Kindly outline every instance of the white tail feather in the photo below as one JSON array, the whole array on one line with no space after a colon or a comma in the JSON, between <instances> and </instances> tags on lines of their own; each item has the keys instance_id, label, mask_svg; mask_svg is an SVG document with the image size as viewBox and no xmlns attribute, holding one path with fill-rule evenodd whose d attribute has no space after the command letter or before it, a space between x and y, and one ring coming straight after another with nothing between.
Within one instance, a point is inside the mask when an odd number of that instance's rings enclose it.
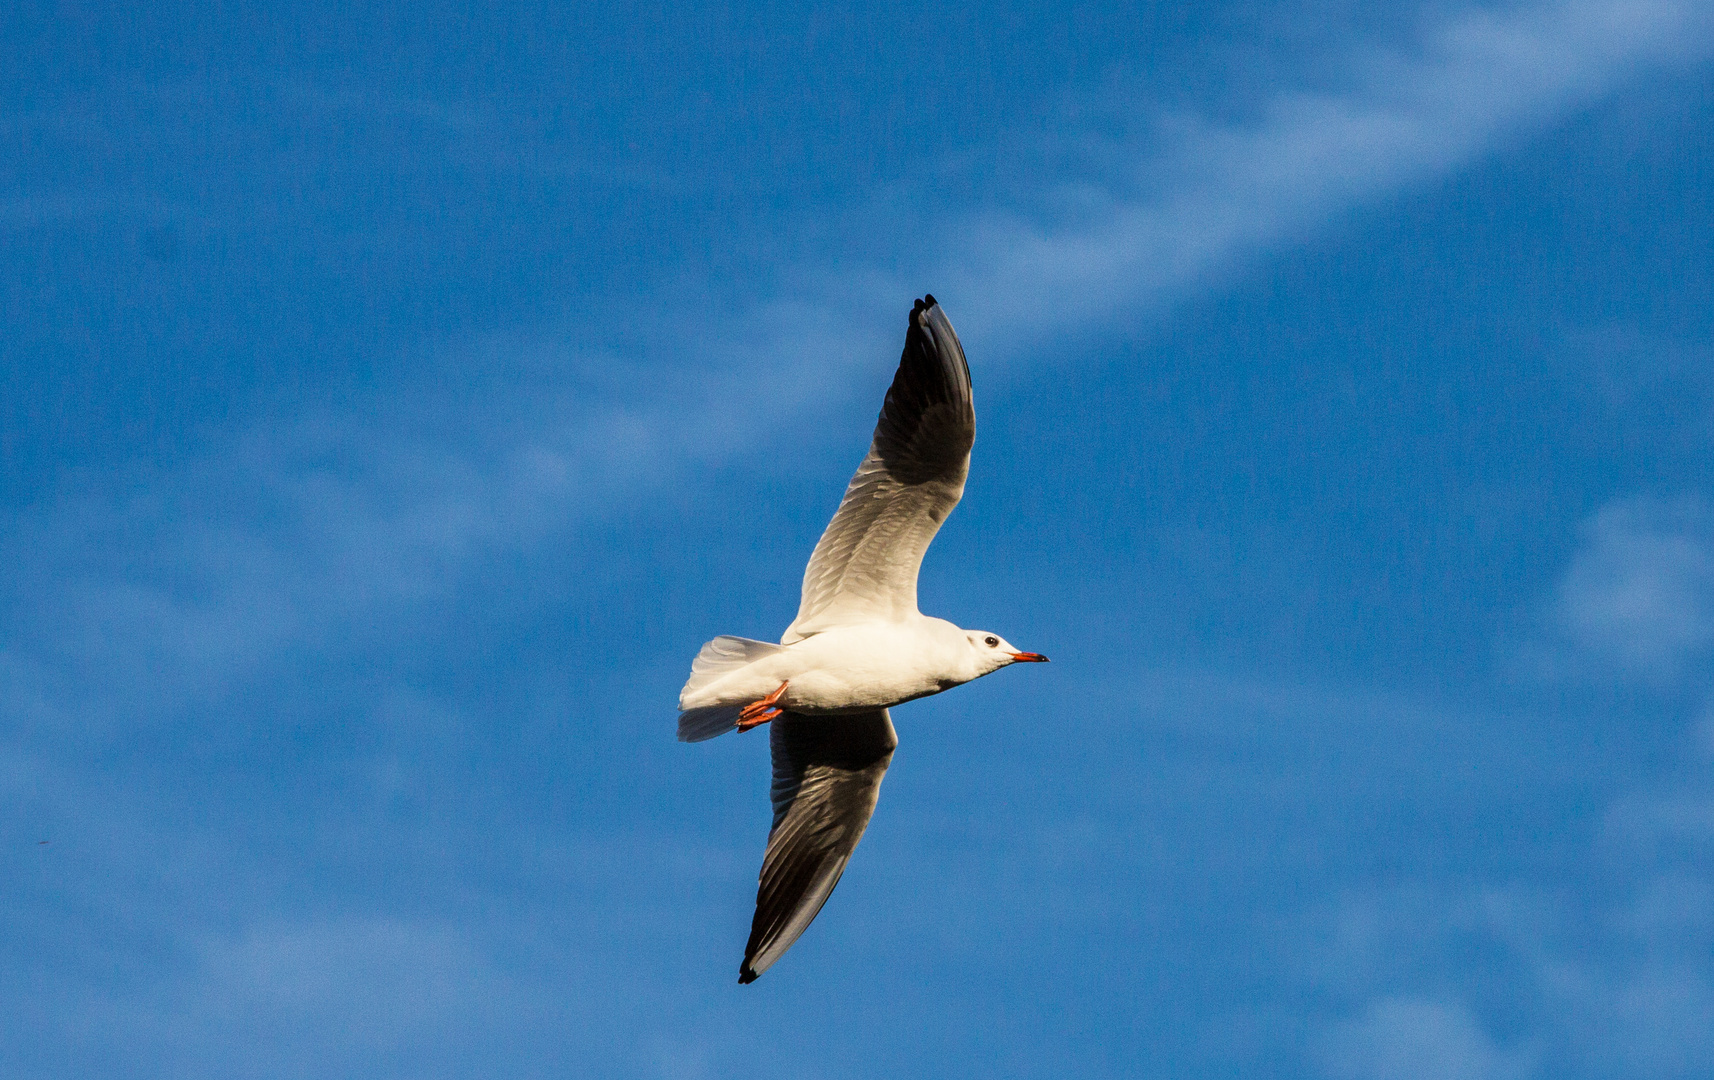
<instances>
[{"instance_id":1,"label":"white tail feather","mask_svg":"<svg viewBox=\"0 0 1714 1080\"><path fill-rule=\"evenodd\" d=\"M767 655L783 651L785 647L767 642L726 635L721 635L704 644L693 662L691 675L681 693L681 700L695 693L722 676L745 666Z\"/></svg>"}]
</instances>

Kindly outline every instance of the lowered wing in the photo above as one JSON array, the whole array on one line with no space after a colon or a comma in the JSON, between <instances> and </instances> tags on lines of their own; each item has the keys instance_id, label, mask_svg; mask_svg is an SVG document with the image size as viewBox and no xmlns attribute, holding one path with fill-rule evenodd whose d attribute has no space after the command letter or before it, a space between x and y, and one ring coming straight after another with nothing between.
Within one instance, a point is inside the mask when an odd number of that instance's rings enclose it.
<instances>
[{"instance_id":1,"label":"lowered wing","mask_svg":"<svg viewBox=\"0 0 1714 1080\"><path fill-rule=\"evenodd\" d=\"M886 709L867 713L819 717L787 713L772 721L770 737L774 771L772 790L774 820L761 868L755 914L740 973L740 983L750 983L785 953L813 920L836 885L874 810L881 782L898 741Z\"/></svg>"}]
</instances>

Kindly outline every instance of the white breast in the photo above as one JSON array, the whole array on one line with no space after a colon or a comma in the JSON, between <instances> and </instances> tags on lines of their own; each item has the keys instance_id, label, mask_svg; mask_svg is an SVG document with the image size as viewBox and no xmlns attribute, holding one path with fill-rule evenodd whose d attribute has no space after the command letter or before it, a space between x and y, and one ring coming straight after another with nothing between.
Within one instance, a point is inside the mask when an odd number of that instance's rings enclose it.
<instances>
[{"instance_id":1,"label":"white breast","mask_svg":"<svg viewBox=\"0 0 1714 1080\"><path fill-rule=\"evenodd\" d=\"M829 629L765 656L701 687L681 700L681 708L746 704L773 692L782 682L789 685L779 704L788 710L811 714L868 711L935 693L973 678L974 671L966 671L969 650L962 631L942 620L920 616L903 622L865 623Z\"/></svg>"}]
</instances>

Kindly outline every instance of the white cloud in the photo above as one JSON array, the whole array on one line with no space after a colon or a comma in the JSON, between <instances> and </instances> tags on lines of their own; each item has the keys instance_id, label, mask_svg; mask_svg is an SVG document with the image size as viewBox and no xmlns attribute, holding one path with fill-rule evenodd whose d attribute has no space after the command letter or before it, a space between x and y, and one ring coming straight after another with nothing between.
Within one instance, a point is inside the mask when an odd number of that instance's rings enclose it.
<instances>
[{"instance_id":1,"label":"white cloud","mask_svg":"<svg viewBox=\"0 0 1714 1080\"><path fill-rule=\"evenodd\" d=\"M1705 872L1642 870L1614 904L1588 906L1577 897L1520 885L1468 892L1407 888L1356 898L1344 905L1330 928L1329 948L1312 963L1313 978L1352 1002L1347 1013L1323 1021L1312 1033L1309 1049L1316 1064L1333 1080L1415 1080L1421 1078L1619 1075L1645 1080L1690 1078L1714 1051L1714 983L1706 959L1714 940L1713 886ZM1483 1015L1504 1014L1509 1035L1498 1039ZM1466 1002L1479 998L1487 1003L1482 1013Z\"/></svg>"},{"instance_id":2,"label":"white cloud","mask_svg":"<svg viewBox=\"0 0 1714 1080\"><path fill-rule=\"evenodd\" d=\"M1501 1048L1487 1035L1471 1010L1460 1002L1408 997L1388 997L1370 1003L1358 1016L1336 1023L1322 1035L1319 1048L1324 1070L1336 1080L1496 1080L1527 1075L1527 1058Z\"/></svg>"},{"instance_id":3,"label":"white cloud","mask_svg":"<svg viewBox=\"0 0 1714 1080\"><path fill-rule=\"evenodd\" d=\"M1302 957L1307 980L1347 1004L1344 1015L1324 1021L1310 1042L1318 1063L1336 1080L1431 1077L1618 1075L1644 1080L1684 1080L1701 1076L1714 1053L1714 874L1708 856L1714 849L1714 789L1700 769L1677 783L1626 793L1615 799L1580 859L1594 879L1539 886L1519 881L1450 887L1422 881L1346 897L1308 936L1323 943ZM1509 1035L1498 1039L1484 1019L1503 1014Z\"/></svg>"},{"instance_id":4,"label":"white cloud","mask_svg":"<svg viewBox=\"0 0 1714 1080\"><path fill-rule=\"evenodd\" d=\"M1650 872L1636 882L1623 902L1588 921L1566 920L1572 931L1550 937L1533 928L1511 927L1508 944L1532 962L1529 970L1548 1010L1536 1018L1543 1038L1549 1039L1560 1057L1594 1063L1608 1074L1642 1078L1698 1077L1714 1052L1714 982L1706 960L1714 943L1714 910L1709 903L1711 884L1703 870L1701 878L1678 871Z\"/></svg>"},{"instance_id":5,"label":"white cloud","mask_svg":"<svg viewBox=\"0 0 1714 1080\"><path fill-rule=\"evenodd\" d=\"M1639 499L1616 502L1602 509L1585 525L1582 545L1560 583L1554 615L1559 633L1572 649L1559 661L1561 668L1580 666L1652 677L1669 676L1714 646L1714 518L1696 504Z\"/></svg>"},{"instance_id":6,"label":"white cloud","mask_svg":"<svg viewBox=\"0 0 1714 1080\"><path fill-rule=\"evenodd\" d=\"M1057 231L1021 218L982 217L954 231L950 246L969 250L945 269L963 316L1001 338L1111 317L1136 304L1169 297L1264 244L1304 234L1335 214L1463 166L1525 128L1548 124L1588 104L1648 66L1699 59L1714 50L1714 10L1704 3L1573 0L1458 10L1426 23L1413 42L1399 48L1360 53L1349 60L1343 91L1317 93L1289 87L1260 105L1255 123L1222 127L1191 116L1162 121L1163 149L1138 163L1138 179L1151 193L1139 199L1115 198L1076 227Z\"/></svg>"}]
</instances>

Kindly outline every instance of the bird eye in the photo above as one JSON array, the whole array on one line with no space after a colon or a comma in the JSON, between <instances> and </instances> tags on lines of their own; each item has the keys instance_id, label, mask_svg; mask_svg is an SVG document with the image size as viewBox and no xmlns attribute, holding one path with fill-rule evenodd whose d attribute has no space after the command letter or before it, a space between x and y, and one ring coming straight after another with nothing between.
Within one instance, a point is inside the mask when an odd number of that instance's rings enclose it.
<instances>
[{"instance_id":1,"label":"bird eye","mask_svg":"<svg viewBox=\"0 0 1714 1080\"><path fill-rule=\"evenodd\" d=\"M988 636L984 639L986 645L990 647L997 647L999 643L998 639L993 636Z\"/></svg>"}]
</instances>

